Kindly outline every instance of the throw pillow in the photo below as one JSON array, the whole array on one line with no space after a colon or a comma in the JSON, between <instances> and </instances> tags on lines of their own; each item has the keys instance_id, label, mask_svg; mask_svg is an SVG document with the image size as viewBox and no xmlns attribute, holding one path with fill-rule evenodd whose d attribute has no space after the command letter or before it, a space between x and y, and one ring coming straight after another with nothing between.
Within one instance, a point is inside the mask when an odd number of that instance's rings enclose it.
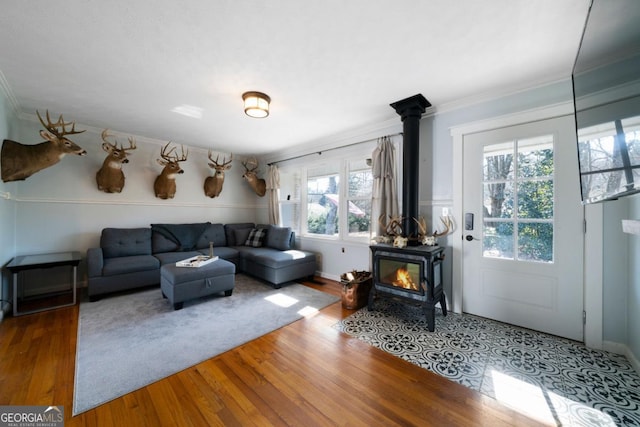
<instances>
[{"instance_id":1,"label":"throw pillow","mask_svg":"<svg viewBox=\"0 0 640 427\"><path fill-rule=\"evenodd\" d=\"M261 247L266 236L266 229L252 229L249 234L245 242L245 246L257 247Z\"/></svg>"},{"instance_id":2,"label":"throw pillow","mask_svg":"<svg viewBox=\"0 0 640 427\"><path fill-rule=\"evenodd\" d=\"M243 228L241 229L237 229L233 230L234 232L236 245L240 246L245 244L246 241L249 235L252 230L252 228Z\"/></svg>"},{"instance_id":3,"label":"throw pillow","mask_svg":"<svg viewBox=\"0 0 640 427\"><path fill-rule=\"evenodd\" d=\"M292 231L290 227L280 227L272 226L267 234L266 241L265 245L271 248L281 250L287 250L291 249L290 244L291 237Z\"/></svg>"}]
</instances>

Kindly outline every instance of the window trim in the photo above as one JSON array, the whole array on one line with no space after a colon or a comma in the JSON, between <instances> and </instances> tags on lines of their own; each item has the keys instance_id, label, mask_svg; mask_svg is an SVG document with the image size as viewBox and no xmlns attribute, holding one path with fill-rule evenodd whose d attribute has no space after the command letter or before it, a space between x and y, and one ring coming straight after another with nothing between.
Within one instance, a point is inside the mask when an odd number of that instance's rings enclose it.
<instances>
[{"instance_id":1,"label":"window trim","mask_svg":"<svg viewBox=\"0 0 640 427\"><path fill-rule=\"evenodd\" d=\"M344 183L348 183L348 161L370 159L378 143L377 138L341 147L332 148L330 152L316 152L323 157L308 158L304 161L298 159L293 163L288 162L281 168L288 171L297 170L300 189L299 200L287 200L279 199L279 207L299 202L299 210L298 235L306 239L314 239L326 242L342 242L352 244L362 244L368 246L377 220L373 217L373 205L371 206L369 231L366 237L353 237L348 235L348 220L345 215L339 216L339 231L336 237L317 234L307 233L308 203L307 185L308 177L308 171L326 164L340 162L340 179ZM396 154L396 169L398 177L402 177L402 139L400 134L394 134L391 138ZM339 197L342 211L347 208L347 193L348 189L345 184L341 184L339 188ZM401 207L401 179L397 179L398 203ZM289 224L282 224L286 226L296 227Z\"/></svg>"}]
</instances>

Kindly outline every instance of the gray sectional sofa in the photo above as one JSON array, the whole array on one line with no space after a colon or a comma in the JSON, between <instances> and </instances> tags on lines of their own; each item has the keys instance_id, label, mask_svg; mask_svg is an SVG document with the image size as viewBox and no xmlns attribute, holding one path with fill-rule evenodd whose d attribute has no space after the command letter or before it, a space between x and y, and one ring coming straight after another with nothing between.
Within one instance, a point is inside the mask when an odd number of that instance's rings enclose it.
<instances>
[{"instance_id":1,"label":"gray sectional sofa","mask_svg":"<svg viewBox=\"0 0 640 427\"><path fill-rule=\"evenodd\" d=\"M160 284L160 269L163 265L199 255L207 255L212 241L214 254L235 264L236 271L251 275L270 283L277 289L286 282L308 277L312 278L317 270L315 253L295 249L295 234L290 228L250 223L216 224L207 222L187 224L153 224L149 227L137 228L106 228L102 230L99 247L87 249L88 296L93 301L105 294L136 288Z\"/></svg>"}]
</instances>

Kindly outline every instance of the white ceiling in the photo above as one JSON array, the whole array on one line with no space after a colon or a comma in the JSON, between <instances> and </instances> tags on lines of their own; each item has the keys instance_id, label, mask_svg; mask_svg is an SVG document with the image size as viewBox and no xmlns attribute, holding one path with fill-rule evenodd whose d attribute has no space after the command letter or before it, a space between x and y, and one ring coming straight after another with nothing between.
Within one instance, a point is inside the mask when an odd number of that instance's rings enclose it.
<instances>
[{"instance_id":1,"label":"white ceiling","mask_svg":"<svg viewBox=\"0 0 640 427\"><path fill-rule=\"evenodd\" d=\"M320 1L280 0L276 1L242 0L137 1L127 0L4 0L0 17L0 83L21 115L47 111L82 125L227 152L259 155L317 141L399 118L389 104L420 92L439 110L461 102L522 89L570 77L588 9L588 0L326 0ZM252 119L243 114L241 93L251 90L264 91L272 97L271 114L267 119ZM183 105L201 108L201 119L174 114L171 109Z\"/></svg>"}]
</instances>

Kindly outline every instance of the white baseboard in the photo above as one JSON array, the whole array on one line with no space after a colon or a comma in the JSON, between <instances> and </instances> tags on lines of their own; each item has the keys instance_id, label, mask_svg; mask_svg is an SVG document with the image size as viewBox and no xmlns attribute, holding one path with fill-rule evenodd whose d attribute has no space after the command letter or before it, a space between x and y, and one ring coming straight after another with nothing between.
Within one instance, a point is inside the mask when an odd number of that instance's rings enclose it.
<instances>
[{"instance_id":1,"label":"white baseboard","mask_svg":"<svg viewBox=\"0 0 640 427\"><path fill-rule=\"evenodd\" d=\"M637 373L640 374L640 362L635 356L626 344L608 341L603 341L603 350L617 354L624 355L629 361Z\"/></svg>"},{"instance_id":2,"label":"white baseboard","mask_svg":"<svg viewBox=\"0 0 640 427\"><path fill-rule=\"evenodd\" d=\"M335 281L340 282L340 278L341 277L330 274L322 272L316 272L316 276L317 275L323 278Z\"/></svg>"},{"instance_id":3,"label":"white baseboard","mask_svg":"<svg viewBox=\"0 0 640 427\"><path fill-rule=\"evenodd\" d=\"M631 364L634 368L636 372L640 375L640 362L631 351L627 347L627 353L626 351L625 355Z\"/></svg>"},{"instance_id":4,"label":"white baseboard","mask_svg":"<svg viewBox=\"0 0 640 427\"><path fill-rule=\"evenodd\" d=\"M603 350L606 351L617 354L625 355L628 350L625 344L609 341L603 341Z\"/></svg>"}]
</instances>

